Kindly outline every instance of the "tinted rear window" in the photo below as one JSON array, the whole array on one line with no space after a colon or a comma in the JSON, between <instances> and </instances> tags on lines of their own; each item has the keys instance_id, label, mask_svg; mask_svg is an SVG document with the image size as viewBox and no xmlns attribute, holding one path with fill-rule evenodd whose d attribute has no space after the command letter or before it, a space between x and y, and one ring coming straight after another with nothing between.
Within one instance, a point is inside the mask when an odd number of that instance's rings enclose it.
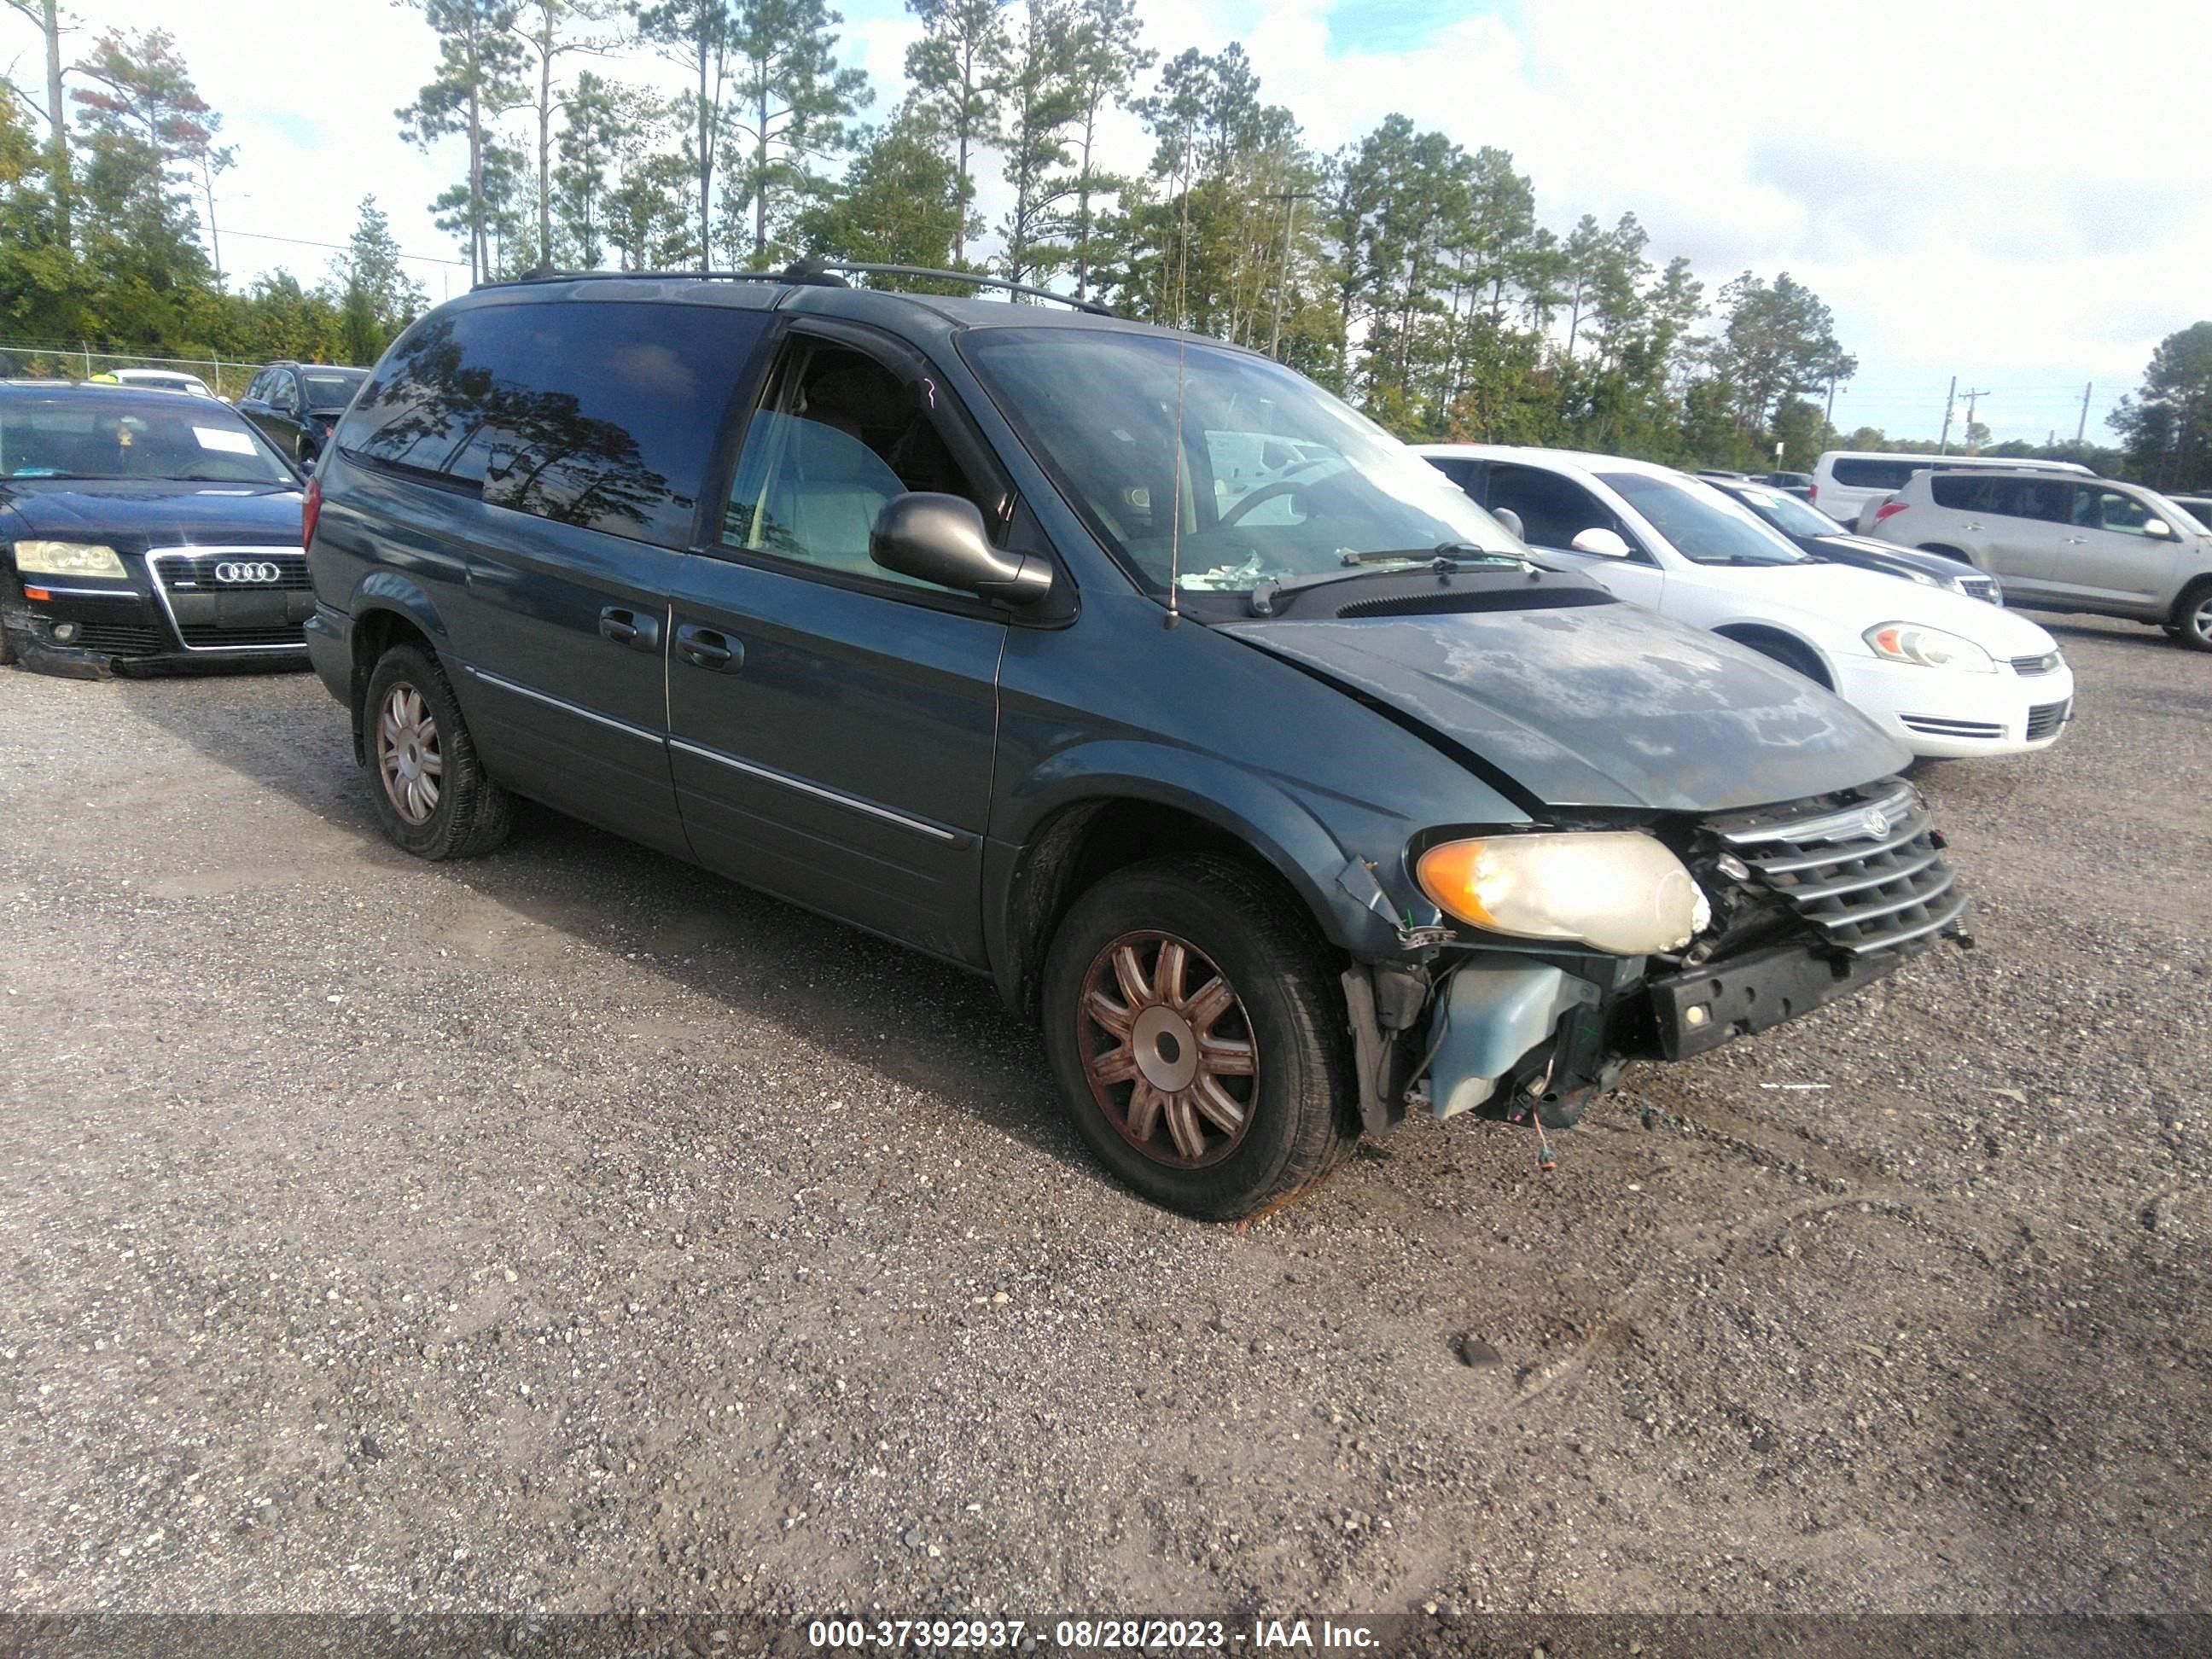
<instances>
[{"instance_id":1,"label":"tinted rear window","mask_svg":"<svg viewBox=\"0 0 2212 1659\"><path fill-rule=\"evenodd\" d=\"M1981 477L1967 471L1935 474L1929 483L1936 505L1957 510L2054 522L2065 520L2072 486L2063 480Z\"/></svg>"},{"instance_id":2,"label":"tinted rear window","mask_svg":"<svg viewBox=\"0 0 2212 1659\"><path fill-rule=\"evenodd\" d=\"M480 483L486 503L672 548L687 546L713 444L744 366L769 319L759 311L603 301L486 305L425 319L395 346L342 427L338 442L349 456Z\"/></svg>"},{"instance_id":3,"label":"tinted rear window","mask_svg":"<svg viewBox=\"0 0 2212 1659\"><path fill-rule=\"evenodd\" d=\"M1898 460L1839 458L1833 462L1832 471L1835 483L1844 487L1894 491L1904 487L1913 471L1934 465L1935 457Z\"/></svg>"}]
</instances>

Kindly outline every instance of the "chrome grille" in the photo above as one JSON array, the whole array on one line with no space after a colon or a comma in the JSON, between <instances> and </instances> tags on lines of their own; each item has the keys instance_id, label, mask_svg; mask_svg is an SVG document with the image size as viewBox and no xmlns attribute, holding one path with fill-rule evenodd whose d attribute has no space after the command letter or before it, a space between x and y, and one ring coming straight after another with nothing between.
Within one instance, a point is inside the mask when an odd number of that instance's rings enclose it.
<instances>
[{"instance_id":1,"label":"chrome grille","mask_svg":"<svg viewBox=\"0 0 2212 1659\"><path fill-rule=\"evenodd\" d=\"M2001 603L1996 585L1993 580L1986 577L1966 577L1960 579L1960 590L1968 597L1989 603Z\"/></svg>"},{"instance_id":2,"label":"chrome grille","mask_svg":"<svg viewBox=\"0 0 2212 1659\"><path fill-rule=\"evenodd\" d=\"M292 547L164 551L155 563L162 584L172 592L300 591L312 587L304 551ZM271 566L276 573L273 580L224 580L219 572L225 566Z\"/></svg>"},{"instance_id":3,"label":"chrome grille","mask_svg":"<svg viewBox=\"0 0 2212 1659\"><path fill-rule=\"evenodd\" d=\"M1890 950L1937 933L1958 921L1966 900L1942 851L1925 804L1911 787L1893 781L1860 791L1839 803L1835 798L1773 809L1713 825L1719 840L1747 866L1758 883L1783 900L1832 945L1855 957Z\"/></svg>"}]
</instances>

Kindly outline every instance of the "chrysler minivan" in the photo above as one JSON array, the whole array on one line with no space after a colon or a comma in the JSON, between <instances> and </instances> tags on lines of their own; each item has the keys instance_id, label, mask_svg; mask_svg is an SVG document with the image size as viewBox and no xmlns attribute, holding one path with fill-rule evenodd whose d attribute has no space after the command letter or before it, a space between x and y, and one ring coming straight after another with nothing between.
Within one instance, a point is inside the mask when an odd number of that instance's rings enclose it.
<instances>
[{"instance_id":1,"label":"chrysler minivan","mask_svg":"<svg viewBox=\"0 0 2212 1659\"><path fill-rule=\"evenodd\" d=\"M1100 1160L1151 1200L1201 1218L1235 1218L1285 1198L1412 1109L1564 1125L1635 1059L1683 1059L1854 993L1963 924L1964 896L1899 745L1802 675L1553 569L1430 466L1333 397L1261 355L1073 308L855 289L817 265L757 280L684 276L562 276L486 288L432 311L392 345L332 435L308 501L312 659L348 715L378 817L398 846L431 860L489 852L521 795L994 979L1010 1010L1038 1019L1060 1097Z\"/></svg>"}]
</instances>

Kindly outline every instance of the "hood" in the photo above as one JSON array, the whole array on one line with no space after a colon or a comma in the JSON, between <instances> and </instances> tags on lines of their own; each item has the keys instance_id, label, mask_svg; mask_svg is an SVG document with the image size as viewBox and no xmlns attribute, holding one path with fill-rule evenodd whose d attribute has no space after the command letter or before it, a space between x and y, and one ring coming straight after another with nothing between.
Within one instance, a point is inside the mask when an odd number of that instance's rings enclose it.
<instances>
[{"instance_id":1,"label":"hood","mask_svg":"<svg viewBox=\"0 0 2212 1659\"><path fill-rule=\"evenodd\" d=\"M304 497L298 487L152 480L54 481L13 480L0 487L0 501L10 511L2 523L11 538L43 537L76 540L102 540L135 551L152 546L233 543L299 543Z\"/></svg>"},{"instance_id":2,"label":"hood","mask_svg":"<svg viewBox=\"0 0 2212 1659\"><path fill-rule=\"evenodd\" d=\"M1988 574L1960 561L1870 538L1841 533L1805 538L1803 544L1812 552L1844 559L1871 559L1889 566L1920 570L1950 580L1966 576L1984 576Z\"/></svg>"},{"instance_id":3,"label":"hood","mask_svg":"<svg viewBox=\"0 0 2212 1659\"><path fill-rule=\"evenodd\" d=\"M1846 563L1802 563L1760 568L1709 567L1699 574L1726 576L1729 591L1757 604L1736 617L1714 617L1715 626L1733 620L1751 622L1785 620L1793 612L1804 619L1800 626L1807 637L1831 641L1839 629L1856 636L1883 623L1905 622L1945 630L1975 643L1998 659L2045 653L2057 647L2047 631L2019 614L1948 589L1903 584L1894 576Z\"/></svg>"},{"instance_id":4,"label":"hood","mask_svg":"<svg viewBox=\"0 0 2212 1659\"><path fill-rule=\"evenodd\" d=\"M1800 799L1859 785L1902 769L1911 757L1853 709L1809 681L1746 648L1626 604L1581 608L1492 611L1345 621L1259 621L1224 624L1219 629L1379 700L1500 769L1529 794L1550 805L1710 813Z\"/></svg>"}]
</instances>

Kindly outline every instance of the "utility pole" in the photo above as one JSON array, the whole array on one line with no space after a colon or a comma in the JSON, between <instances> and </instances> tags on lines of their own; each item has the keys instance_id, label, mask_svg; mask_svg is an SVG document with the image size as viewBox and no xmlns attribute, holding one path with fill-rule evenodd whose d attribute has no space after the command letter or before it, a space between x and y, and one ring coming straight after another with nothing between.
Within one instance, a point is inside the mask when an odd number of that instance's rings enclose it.
<instances>
[{"instance_id":1,"label":"utility pole","mask_svg":"<svg viewBox=\"0 0 2212 1659\"><path fill-rule=\"evenodd\" d=\"M1975 405L1979 397L1991 394L1986 389L1967 391L1964 395L1968 402L1968 417L1966 424L1966 440L1969 453L1978 453L1978 447L1972 436L1975 422Z\"/></svg>"},{"instance_id":2,"label":"utility pole","mask_svg":"<svg viewBox=\"0 0 2212 1659\"><path fill-rule=\"evenodd\" d=\"M1836 376L1832 373L1829 378L1826 409L1824 417L1824 434L1832 434L1833 429L1832 416L1837 385Z\"/></svg>"},{"instance_id":3,"label":"utility pole","mask_svg":"<svg viewBox=\"0 0 2212 1659\"><path fill-rule=\"evenodd\" d=\"M1285 202L1285 216L1282 258L1275 298L1269 352L1271 357L1278 356L1285 291L1288 288L1296 204L1299 199L1313 199L1316 192L1286 191L1271 193L1270 198Z\"/></svg>"},{"instance_id":4,"label":"utility pole","mask_svg":"<svg viewBox=\"0 0 2212 1659\"><path fill-rule=\"evenodd\" d=\"M2085 441L2087 416L2088 412L2094 382L2085 383L2080 420L2077 425L2076 447L2081 447Z\"/></svg>"},{"instance_id":5,"label":"utility pole","mask_svg":"<svg viewBox=\"0 0 2212 1659\"><path fill-rule=\"evenodd\" d=\"M1946 410L1943 420L1942 437L1939 442L1939 454L1948 454L1948 436L1952 420L1956 395L1956 375L1951 378L1949 391L1947 394Z\"/></svg>"}]
</instances>

